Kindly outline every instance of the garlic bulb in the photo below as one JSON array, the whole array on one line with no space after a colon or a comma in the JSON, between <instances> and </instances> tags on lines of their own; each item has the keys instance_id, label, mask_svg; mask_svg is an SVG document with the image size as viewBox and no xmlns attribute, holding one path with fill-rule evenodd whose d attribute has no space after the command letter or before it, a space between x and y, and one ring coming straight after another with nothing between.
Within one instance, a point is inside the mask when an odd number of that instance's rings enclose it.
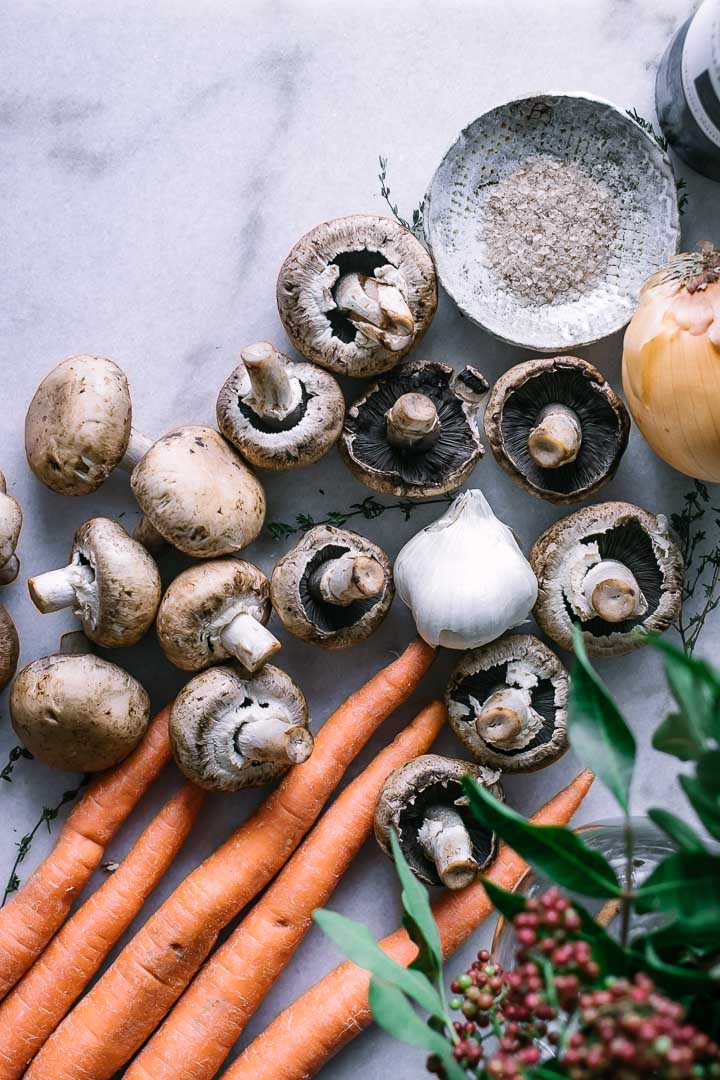
<instances>
[{"instance_id":1,"label":"garlic bulb","mask_svg":"<svg viewBox=\"0 0 720 1080\"><path fill-rule=\"evenodd\" d=\"M676 256L665 269L652 277L643 288L640 305L626 332L623 355L623 386L631 414L650 446L666 462L686 475L710 482L720 481L720 426L717 422L720 401L720 251L704 243L699 252Z\"/></svg>"},{"instance_id":2,"label":"garlic bulb","mask_svg":"<svg viewBox=\"0 0 720 1080\"><path fill-rule=\"evenodd\" d=\"M537 581L511 530L497 519L480 490L474 489L460 494L443 516L414 536L403 548L396 559L394 573L398 595L411 610L420 636L431 645L459 649L475 648L494 640L507 630L525 621L537 598Z\"/></svg>"}]
</instances>

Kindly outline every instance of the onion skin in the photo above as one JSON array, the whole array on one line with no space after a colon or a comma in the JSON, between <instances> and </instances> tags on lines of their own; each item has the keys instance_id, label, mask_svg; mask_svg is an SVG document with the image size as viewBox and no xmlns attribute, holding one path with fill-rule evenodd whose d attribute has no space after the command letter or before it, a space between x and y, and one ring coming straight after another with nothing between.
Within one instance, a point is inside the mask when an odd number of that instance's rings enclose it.
<instances>
[{"instance_id":1,"label":"onion skin","mask_svg":"<svg viewBox=\"0 0 720 1080\"><path fill-rule=\"evenodd\" d=\"M703 481L720 482L720 282L714 272L693 292L676 276L658 274L643 289L640 305L625 334L623 356L623 385L628 407L639 429L657 455L680 472ZM698 256L679 256L683 259L702 258Z\"/></svg>"}]
</instances>

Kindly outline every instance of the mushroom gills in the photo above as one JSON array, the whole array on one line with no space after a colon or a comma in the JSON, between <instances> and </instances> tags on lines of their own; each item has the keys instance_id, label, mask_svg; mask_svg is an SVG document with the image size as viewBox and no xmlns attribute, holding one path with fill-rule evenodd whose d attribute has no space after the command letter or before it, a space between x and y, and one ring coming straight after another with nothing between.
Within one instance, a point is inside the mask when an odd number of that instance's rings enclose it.
<instances>
[{"instance_id":1,"label":"mushroom gills","mask_svg":"<svg viewBox=\"0 0 720 1080\"><path fill-rule=\"evenodd\" d=\"M453 692L462 721L475 726L478 736L492 748L499 750L505 758L512 758L550 742L553 736L556 706L555 701L555 689L550 679L541 677L536 679L533 687L521 685L517 677L517 663L512 661L498 666L479 671L463 680ZM516 714L507 721L503 718L501 710L508 710ZM517 728L516 717L520 720L519 731L511 736L511 728Z\"/></svg>"},{"instance_id":2,"label":"mushroom gills","mask_svg":"<svg viewBox=\"0 0 720 1080\"><path fill-rule=\"evenodd\" d=\"M437 409L434 402L427 395L410 392L399 397L385 415L387 423L387 441L398 450L414 453L426 452L437 441L440 431L440 423Z\"/></svg>"},{"instance_id":3,"label":"mushroom gills","mask_svg":"<svg viewBox=\"0 0 720 1080\"><path fill-rule=\"evenodd\" d=\"M258 618L246 611L241 611L222 627L218 635L225 650L239 661L248 672L253 673L263 666L281 647L280 643Z\"/></svg>"},{"instance_id":4,"label":"mushroom gills","mask_svg":"<svg viewBox=\"0 0 720 1080\"><path fill-rule=\"evenodd\" d=\"M242 350L241 357L251 384L251 392L237 402L245 416L256 424L258 420L262 420L268 432L287 430L297 424L304 413L307 396L299 379L289 376L281 354L268 342L258 342Z\"/></svg>"},{"instance_id":5,"label":"mushroom gills","mask_svg":"<svg viewBox=\"0 0 720 1080\"><path fill-rule=\"evenodd\" d=\"M78 610L93 603L93 587L95 580L95 572L89 562L75 561L64 567L28 579L28 587L32 601L41 613L46 614L78 605Z\"/></svg>"},{"instance_id":6,"label":"mushroom gills","mask_svg":"<svg viewBox=\"0 0 720 1080\"><path fill-rule=\"evenodd\" d=\"M544 469L555 469L575 461L580 451L582 440L582 426L576 413L570 407L557 403L543 407L538 415L535 426L531 429L528 438L528 452L537 465Z\"/></svg>"},{"instance_id":7,"label":"mushroom gills","mask_svg":"<svg viewBox=\"0 0 720 1080\"><path fill-rule=\"evenodd\" d=\"M478 864L473 855L472 840L459 813L447 805L431 805L426 809L424 819L418 831L418 840L423 851L434 863L440 878L444 885L453 890L462 888L472 883L478 872Z\"/></svg>"},{"instance_id":8,"label":"mushroom gills","mask_svg":"<svg viewBox=\"0 0 720 1080\"><path fill-rule=\"evenodd\" d=\"M354 598L349 593L372 587L375 580L375 569L370 574L367 563L376 561L363 556L356 555L347 547L328 543L320 548L309 561L299 584L300 598L309 620L322 631L330 633L352 625L360 620L377 602L384 589L384 574L377 593L367 594ZM363 560L358 569L355 565L359 559ZM353 569L348 573L349 562Z\"/></svg>"},{"instance_id":9,"label":"mushroom gills","mask_svg":"<svg viewBox=\"0 0 720 1080\"><path fill-rule=\"evenodd\" d=\"M579 541L577 553L570 562L563 590L568 615L571 620L580 620L584 631L599 636L631 630L639 621L656 610L662 591L662 575L649 538L637 522L628 521L598 534L588 536Z\"/></svg>"},{"instance_id":10,"label":"mushroom gills","mask_svg":"<svg viewBox=\"0 0 720 1080\"><path fill-rule=\"evenodd\" d=\"M308 589L318 602L346 607L358 600L366 600L378 596L383 589L385 581L384 569L376 559L360 554L348 552L338 557L329 559L313 571L308 581Z\"/></svg>"},{"instance_id":11,"label":"mushroom gills","mask_svg":"<svg viewBox=\"0 0 720 1080\"><path fill-rule=\"evenodd\" d=\"M305 761L311 756L314 743L311 733L302 725L289 725L287 720L268 711L264 713L259 712L254 716L243 720L243 705L232 712L241 722L234 736L235 749L240 756L250 762L272 762L284 764L299 764Z\"/></svg>"}]
</instances>

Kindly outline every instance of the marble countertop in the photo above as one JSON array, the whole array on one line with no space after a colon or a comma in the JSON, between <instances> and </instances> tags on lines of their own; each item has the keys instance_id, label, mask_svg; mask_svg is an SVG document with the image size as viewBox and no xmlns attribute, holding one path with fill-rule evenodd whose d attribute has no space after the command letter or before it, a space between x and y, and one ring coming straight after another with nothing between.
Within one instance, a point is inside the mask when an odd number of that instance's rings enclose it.
<instances>
[{"instance_id":1,"label":"marble countertop","mask_svg":"<svg viewBox=\"0 0 720 1080\"><path fill-rule=\"evenodd\" d=\"M27 576L63 564L74 528L87 517L106 513L133 527L138 517L125 476L115 474L97 494L78 501L53 495L31 476L23 452L23 415L38 381L62 357L85 351L113 357L130 376L137 426L153 434L184 422L213 423L215 397L244 344L264 338L286 345L273 298L278 267L294 241L317 221L352 212L386 212L378 184L378 155L386 155L392 195L407 218L447 146L472 118L505 99L545 88L588 91L652 119L655 67L672 33L693 9L688 0L470 0L370 2L183 0L140 2L21 0L0 14L3 272L0 278L0 466L24 509L20 579L1 594L21 633L21 664L53 651L71 615L39 616L23 585ZM302 683L317 728L335 704L403 646L412 634L411 619L398 601L378 635L352 651L328 654L283 637L282 665ZM635 810L657 802L685 813L669 761L648 748L649 733L668 706L656 656L646 652L603 664L603 674L632 722L644 755L634 791ZM269 522L345 509L368 495L332 453L315 469L266 477ZM479 366L490 381L528 354L491 339L442 298L438 315L415 356ZM18 840L76 779L22 760L0 794L5 824L0 845L0 883L10 870ZM386 933L399 923L399 901L392 868L370 841L332 898L332 906ZM690 482L660 463L634 431L624 463L602 497L626 499L667 514L678 509ZM324 1070L325 1077L408 1080L423 1073L423 1056L371 1029ZM185 851L147 904L146 914L247 815L260 793L211 798ZM528 497L501 472L489 452L473 474L499 516L516 530L525 549L563 511ZM336 950L314 929L243 1035L243 1046L286 1004L337 962ZM682 220L684 248L704 238L720 240L720 188L680 167L687 180L688 209ZM163 660L152 635L137 647L111 656L145 683L157 707L165 703L184 679ZM529 812L576 771L570 755L548 771L507 781L512 803ZM392 554L438 510L419 507L407 523L397 512L354 523ZM442 655L417 698L391 720L350 771L353 776L429 695L442 691L453 657ZM169 769L109 848L107 858L118 859L178 781ZM582 352L619 387L621 334ZM288 545L264 533L250 556L268 571ZM611 798L597 786L577 818L586 822L614 814ZM41 828L21 869L23 879L54 842ZM7 718L7 690L0 700L2 763L15 740ZM490 937L490 925L476 934L451 967L459 970ZM707 627L700 651L716 652L720 621ZM172 556L161 567L167 582L184 563ZM441 748L458 754L460 748L445 734ZM360 384L346 382L348 396L358 396Z\"/></svg>"}]
</instances>

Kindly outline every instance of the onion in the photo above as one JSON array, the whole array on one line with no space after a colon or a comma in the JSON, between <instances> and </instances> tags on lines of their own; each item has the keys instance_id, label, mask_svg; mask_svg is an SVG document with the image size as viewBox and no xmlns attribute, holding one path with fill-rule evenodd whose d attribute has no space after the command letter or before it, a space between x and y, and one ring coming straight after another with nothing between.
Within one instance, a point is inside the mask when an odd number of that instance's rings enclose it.
<instances>
[{"instance_id":1,"label":"onion","mask_svg":"<svg viewBox=\"0 0 720 1080\"><path fill-rule=\"evenodd\" d=\"M653 449L664 461L690 477L712 482L720 482L720 251L703 242L698 252L682 254L673 258L665 269L651 277L642 289L640 305L625 334L623 357L623 385L629 409L642 434Z\"/></svg>"}]
</instances>

